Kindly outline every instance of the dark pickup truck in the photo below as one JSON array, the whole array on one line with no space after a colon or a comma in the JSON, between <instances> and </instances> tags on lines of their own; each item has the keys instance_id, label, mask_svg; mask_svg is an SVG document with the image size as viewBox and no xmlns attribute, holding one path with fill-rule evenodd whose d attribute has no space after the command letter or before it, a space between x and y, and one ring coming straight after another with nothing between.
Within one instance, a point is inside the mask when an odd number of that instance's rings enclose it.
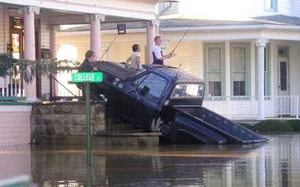
<instances>
[{"instance_id":1,"label":"dark pickup truck","mask_svg":"<svg viewBox=\"0 0 300 187\"><path fill-rule=\"evenodd\" d=\"M203 107L202 104L204 98L205 86L203 81L177 68L159 65L143 65L143 70L136 73L130 72L120 64L116 63L102 61L94 64L104 75L104 82L93 86L92 90L98 94L104 94L108 97L107 104L120 119L128 122L145 131L160 132L164 138L174 143L205 143L209 144L244 143L254 143L268 141L264 137L225 118Z\"/></svg>"}]
</instances>

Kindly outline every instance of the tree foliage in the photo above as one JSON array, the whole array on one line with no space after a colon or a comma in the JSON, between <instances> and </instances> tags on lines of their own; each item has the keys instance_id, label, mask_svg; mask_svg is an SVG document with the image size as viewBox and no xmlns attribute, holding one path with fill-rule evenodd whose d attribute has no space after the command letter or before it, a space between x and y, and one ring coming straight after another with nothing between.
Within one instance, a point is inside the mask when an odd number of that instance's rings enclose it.
<instances>
[{"instance_id":1,"label":"tree foliage","mask_svg":"<svg viewBox=\"0 0 300 187\"><path fill-rule=\"evenodd\" d=\"M26 83L30 83L32 82L35 75L49 76L51 74L55 74L59 72L57 71L70 71L75 69L81 64L77 61L68 60L46 59L42 59L33 61L29 60L21 59L15 59L11 57L6 54L0 54L0 77L4 78L9 77L19 77L17 76L23 77L23 78Z\"/></svg>"}]
</instances>

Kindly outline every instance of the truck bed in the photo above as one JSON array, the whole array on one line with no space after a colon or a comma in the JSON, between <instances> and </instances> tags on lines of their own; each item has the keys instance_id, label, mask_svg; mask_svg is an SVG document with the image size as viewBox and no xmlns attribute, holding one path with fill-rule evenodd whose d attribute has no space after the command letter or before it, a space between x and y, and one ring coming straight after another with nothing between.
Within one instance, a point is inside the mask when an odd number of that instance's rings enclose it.
<instances>
[{"instance_id":1,"label":"truck bed","mask_svg":"<svg viewBox=\"0 0 300 187\"><path fill-rule=\"evenodd\" d=\"M230 143L238 143L242 144L264 142L268 140L260 135L227 119L226 118L207 109L203 107L198 108L175 108L179 114L176 118L176 124L179 124L177 131L181 131L192 136L193 137L204 143L215 143L219 144Z\"/></svg>"}]
</instances>

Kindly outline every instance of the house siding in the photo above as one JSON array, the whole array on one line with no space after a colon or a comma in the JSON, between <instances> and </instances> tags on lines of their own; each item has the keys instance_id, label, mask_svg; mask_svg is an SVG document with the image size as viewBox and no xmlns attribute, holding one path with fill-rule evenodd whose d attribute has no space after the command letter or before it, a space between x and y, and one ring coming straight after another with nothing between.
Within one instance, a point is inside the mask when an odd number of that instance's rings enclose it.
<instances>
[{"instance_id":1,"label":"house siding","mask_svg":"<svg viewBox=\"0 0 300 187\"><path fill-rule=\"evenodd\" d=\"M7 10L5 6L4 5L0 5L0 53L6 53L7 51L6 46L7 48L7 44L9 41L9 17L7 15Z\"/></svg>"},{"instance_id":2,"label":"house siding","mask_svg":"<svg viewBox=\"0 0 300 187\"><path fill-rule=\"evenodd\" d=\"M30 122L31 106L10 106L0 105L0 146L15 145L26 144L30 143Z\"/></svg>"},{"instance_id":3,"label":"house siding","mask_svg":"<svg viewBox=\"0 0 300 187\"><path fill-rule=\"evenodd\" d=\"M300 87L298 79L299 81L300 79L300 53L299 55L300 49L300 44L298 43L293 42L290 46L290 83L290 95L299 95L300 91Z\"/></svg>"},{"instance_id":4,"label":"house siding","mask_svg":"<svg viewBox=\"0 0 300 187\"><path fill-rule=\"evenodd\" d=\"M298 0L292 0L291 5L292 9L291 12L292 10L292 15L295 16L300 17L300 1Z\"/></svg>"},{"instance_id":5,"label":"house siding","mask_svg":"<svg viewBox=\"0 0 300 187\"><path fill-rule=\"evenodd\" d=\"M278 12L279 14L283 14L292 16L292 0L278 0L277 6L278 8Z\"/></svg>"},{"instance_id":6,"label":"house siding","mask_svg":"<svg viewBox=\"0 0 300 187\"><path fill-rule=\"evenodd\" d=\"M265 7L265 0L250 0L250 2L251 8L250 6L251 11L250 12L252 17L261 16L273 15L278 14L283 14L289 16L300 16L299 9L300 11L300 2L297 0L277 0L277 10L273 11L274 10L266 10Z\"/></svg>"}]
</instances>

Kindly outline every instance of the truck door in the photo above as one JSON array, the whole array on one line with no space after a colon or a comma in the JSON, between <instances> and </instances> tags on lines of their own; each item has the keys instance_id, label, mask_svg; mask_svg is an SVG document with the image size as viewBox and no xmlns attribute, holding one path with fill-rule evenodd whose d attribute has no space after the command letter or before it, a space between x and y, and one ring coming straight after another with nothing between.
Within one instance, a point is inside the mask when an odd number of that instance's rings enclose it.
<instances>
[{"instance_id":1,"label":"truck door","mask_svg":"<svg viewBox=\"0 0 300 187\"><path fill-rule=\"evenodd\" d=\"M168 80L164 77L154 73L150 73L137 87L138 92L140 99L139 106L137 106L138 111L137 111L139 115L137 120L142 124L145 125L147 130L150 130L152 121L154 116L156 112L161 112L157 110L162 101L161 101L166 91L167 86L168 84Z\"/></svg>"},{"instance_id":2,"label":"truck door","mask_svg":"<svg viewBox=\"0 0 300 187\"><path fill-rule=\"evenodd\" d=\"M142 128L146 130L150 130L152 120L157 110L160 105L162 98L163 97L168 84L168 80L166 78L155 73L149 73L138 79L133 82L134 85L136 85L135 91L129 92L129 96L135 100L130 102L131 114L131 115L137 123L141 125Z\"/></svg>"}]
</instances>

